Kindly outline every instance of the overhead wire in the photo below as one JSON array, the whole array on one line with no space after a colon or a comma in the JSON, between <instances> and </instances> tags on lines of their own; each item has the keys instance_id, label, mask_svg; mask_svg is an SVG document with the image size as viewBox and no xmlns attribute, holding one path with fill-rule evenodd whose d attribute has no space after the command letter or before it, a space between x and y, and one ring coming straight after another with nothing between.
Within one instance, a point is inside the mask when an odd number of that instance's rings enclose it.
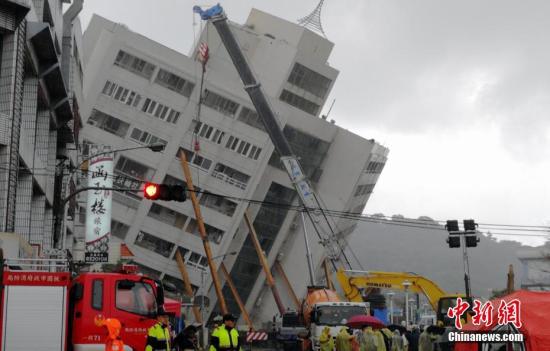
<instances>
[{"instance_id":1,"label":"overhead wire","mask_svg":"<svg viewBox=\"0 0 550 351\"><path fill-rule=\"evenodd\" d=\"M218 197L239 202L246 202L250 204L263 205L275 208L301 212L314 211L322 211L325 216L332 218L347 219L362 222L413 228L430 230L445 231L442 221L435 221L431 222L407 218L392 218L387 216L375 215L370 215L354 212L334 210L323 208L308 208L301 205L295 205L288 203L259 200L221 194L215 193L209 191L196 189L194 193ZM488 235L523 237L549 237L550 233L550 227L546 226L507 224L497 224L495 223L486 225L479 223L479 231L484 232ZM149 181L140 179L125 175L112 173L102 175L115 180L131 181L135 184L144 184ZM62 175L70 175L74 172L79 172L86 175L93 171L82 169L72 169L68 166L64 166L72 171ZM47 176L53 175L53 173L38 173L34 172L33 174ZM355 260L358 261L355 253L350 251ZM135 191L141 191L142 189L136 187ZM0 169L4 169L1 165Z\"/></svg>"}]
</instances>

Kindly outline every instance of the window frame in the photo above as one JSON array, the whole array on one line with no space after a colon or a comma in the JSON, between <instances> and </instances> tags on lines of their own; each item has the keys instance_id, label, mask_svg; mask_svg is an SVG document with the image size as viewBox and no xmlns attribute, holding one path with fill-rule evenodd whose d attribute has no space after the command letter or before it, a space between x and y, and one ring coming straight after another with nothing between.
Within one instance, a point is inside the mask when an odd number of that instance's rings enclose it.
<instances>
[{"instance_id":1,"label":"window frame","mask_svg":"<svg viewBox=\"0 0 550 351\"><path fill-rule=\"evenodd\" d=\"M93 279L92 281L91 296L91 308L95 310L101 311L103 310L104 300L104 279ZM96 300L97 294L99 294L95 291L99 290L100 299L99 301L99 305L100 306L96 305ZM100 286L98 287L100 288L96 289L96 286ZM95 284L100 283L97 285Z\"/></svg>"}]
</instances>

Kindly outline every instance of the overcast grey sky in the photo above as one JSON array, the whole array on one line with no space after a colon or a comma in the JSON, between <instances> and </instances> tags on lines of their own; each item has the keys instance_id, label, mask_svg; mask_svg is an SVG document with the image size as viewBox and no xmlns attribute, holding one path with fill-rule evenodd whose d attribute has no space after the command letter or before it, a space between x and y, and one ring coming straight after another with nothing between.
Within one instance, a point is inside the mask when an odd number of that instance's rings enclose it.
<instances>
[{"instance_id":1,"label":"overcast grey sky","mask_svg":"<svg viewBox=\"0 0 550 351\"><path fill-rule=\"evenodd\" d=\"M402 214L407 217L429 216L437 220L473 218L483 223L550 225L550 187L548 183L550 168L550 118L550 48L546 38L550 30L550 1L474 0L325 0L323 23L328 38L336 44L329 63L341 72L329 101L336 100L331 116L338 124L367 138L373 138L390 148L389 161L366 208L366 213ZM216 4L181 0L86 0L82 18L85 27L93 12L126 25L131 29L186 54L192 45L194 31L199 31L199 24L193 25L192 5L211 5ZM253 6L292 21L309 13L319 0L229 0L221 3L232 21L243 23ZM531 237L521 241L532 244L542 243L542 238Z\"/></svg>"}]
</instances>

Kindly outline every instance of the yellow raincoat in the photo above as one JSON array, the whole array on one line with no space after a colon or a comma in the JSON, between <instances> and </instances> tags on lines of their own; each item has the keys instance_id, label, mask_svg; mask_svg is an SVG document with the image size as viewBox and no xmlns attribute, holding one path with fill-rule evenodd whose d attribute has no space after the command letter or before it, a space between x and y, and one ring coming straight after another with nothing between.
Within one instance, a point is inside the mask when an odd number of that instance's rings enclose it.
<instances>
[{"instance_id":1,"label":"yellow raincoat","mask_svg":"<svg viewBox=\"0 0 550 351\"><path fill-rule=\"evenodd\" d=\"M334 351L335 344L333 338L330 334L330 328L326 326L323 330L321 335L319 339L320 343L320 351Z\"/></svg>"},{"instance_id":2,"label":"yellow raincoat","mask_svg":"<svg viewBox=\"0 0 550 351\"><path fill-rule=\"evenodd\" d=\"M352 351L352 342L353 336L349 334L347 330L349 328L345 327L342 327L340 331L336 337L336 350L339 351Z\"/></svg>"}]
</instances>

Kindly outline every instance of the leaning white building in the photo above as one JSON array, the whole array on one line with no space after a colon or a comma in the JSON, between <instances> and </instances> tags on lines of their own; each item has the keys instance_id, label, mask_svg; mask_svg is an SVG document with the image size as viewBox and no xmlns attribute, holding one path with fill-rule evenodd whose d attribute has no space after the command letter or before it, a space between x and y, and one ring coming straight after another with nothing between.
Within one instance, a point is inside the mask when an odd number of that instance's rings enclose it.
<instances>
[{"instance_id":1,"label":"leaning white building","mask_svg":"<svg viewBox=\"0 0 550 351\"><path fill-rule=\"evenodd\" d=\"M204 87L204 103L199 122L197 112L201 66L196 59L196 48L187 56L168 48L107 19L94 15L84 35L86 70L83 142L108 145L118 149L161 142L167 144L163 153L156 153L143 149L117 153L115 159L116 184L122 187L139 186L143 180L161 183L182 183L184 178L176 155L180 149L185 150L191 163L195 185L203 190L228 196L226 200L202 195L200 201L214 256L236 251L223 259L247 308L258 322L269 319L276 309L272 299L264 290L264 277L243 221L243 213L248 207L270 265L279 259L298 295L305 292L307 271L301 225L296 212L267 205L250 205L235 198L254 199L280 203L297 203L297 197L266 133L219 38L212 27L200 37L209 44L211 58L208 63ZM362 212L386 160L388 150L373 140L368 140L339 127L321 116L321 111L339 72L327 63L333 44L324 38L302 27L258 10L252 10L245 24L231 26L274 108L290 144L327 208L340 211ZM175 252L179 249L186 260L193 285L198 289L204 272L211 306L215 305L202 244L190 202L182 203L143 200L141 194L116 193L114 197L112 235L125 242L135 255L135 259L148 273L155 274L179 288L183 286L174 259ZM339 232L343 238L354 229L354 222L336 220ZM311 237L315 262L320 265L323 248ZM239 315L238 308L227 287L223 290L231 310ZM289 295L282 292L284 301L291 307ZM201 149L197 152L194 145L197 139Z\"/></svg>"}]
</instances>

